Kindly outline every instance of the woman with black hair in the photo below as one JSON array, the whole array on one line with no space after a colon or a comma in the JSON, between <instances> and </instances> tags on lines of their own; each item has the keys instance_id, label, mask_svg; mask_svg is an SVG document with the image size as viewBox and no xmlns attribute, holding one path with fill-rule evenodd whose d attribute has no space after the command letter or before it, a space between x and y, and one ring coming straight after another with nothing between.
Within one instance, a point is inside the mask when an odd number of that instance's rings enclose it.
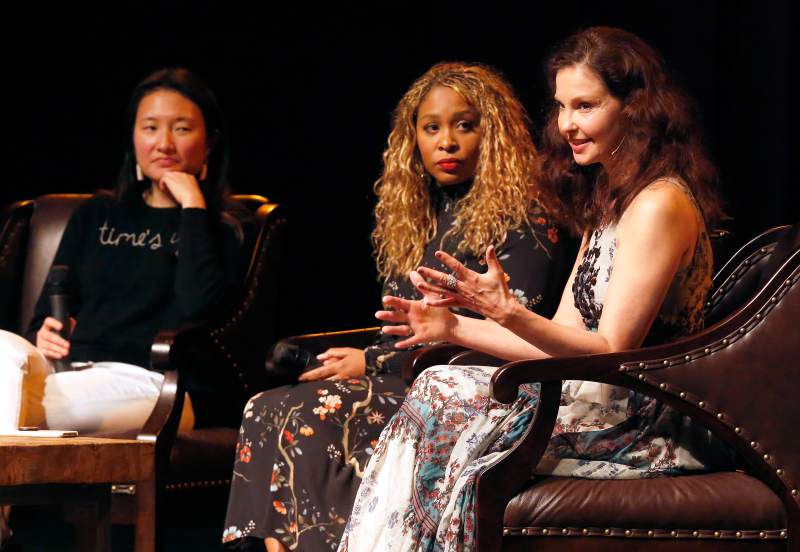
<instances>
[{"instance_id":1,"label":"woman with black hair","mask_svg":"<svg viewBox=\"0 0 800 552\"><path fill-rule=\"evenodd\" d=\"M68 359L76 370L47 374L41 400L46 420L26 420L27 424L59 429L76 429L82 433L131 431L142 427L157 399L163 376L148 369L150 344L159 329L174 327L190 319L201 317L220 305L227 292L241 280L240 227L225 210L228 155L221 112L208 87L187 69L162 69L150 75L134 89L129 105L130 140L116 188L110 193L101 193L82 204L70 218L53 263L69 267L67 283L73 327L69 341L58 334L63 325L51 316L47 294L41 293L27 336L47 362Z\"/></svg>"}]
</instances>

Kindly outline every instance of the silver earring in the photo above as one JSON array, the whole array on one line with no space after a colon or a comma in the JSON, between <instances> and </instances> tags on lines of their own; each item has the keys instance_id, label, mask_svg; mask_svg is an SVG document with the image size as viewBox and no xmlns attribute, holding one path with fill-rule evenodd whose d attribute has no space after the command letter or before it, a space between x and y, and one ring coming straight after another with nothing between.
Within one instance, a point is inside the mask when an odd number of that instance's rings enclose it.
<instances>
[{"instance_id":1,"label":"silver earring","mask_svg":"<svg viewBox=\"0 0 800 552\"><path fill-rule=\"evenodd\" d=\"M138 162L135 166L135 170L136 176L137 181L144 181L144 176L141 168Z\"/></svg>"},{"instance_id":2,"label":"silver earring","mask_svg":"<svg viewBox=\"0 0 800 552\"><path fill-rule=\"evenodd\" d=\"M200 175L199 176L199 180L201 181L205 181L207 177L208 168L208 164L204 163L201 169Z\"/></svg>"}]
</instances>

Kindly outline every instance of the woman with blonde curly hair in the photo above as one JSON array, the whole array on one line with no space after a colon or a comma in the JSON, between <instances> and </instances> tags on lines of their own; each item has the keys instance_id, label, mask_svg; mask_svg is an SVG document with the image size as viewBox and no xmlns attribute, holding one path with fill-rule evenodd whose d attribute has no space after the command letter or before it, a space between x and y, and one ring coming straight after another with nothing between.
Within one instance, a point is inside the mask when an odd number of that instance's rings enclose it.
<instances>
[{"instance_id":1,"label":"woman with blonde curly hair","mask_svg":"<svg viewBox=\"0 0 800 552\"><path fill-rule=\"evenodd\" d=\"M482 250L494 244L509 269L509 284L520 304L544 315L552 314L557 302L557 291L567 277L568 241L553 222L554 203L536 187L536 152L530 137L526 113L507 82L496 71L478 64L440 63L417 79L398 104L384 156L384 171L374 186L378 199L373 240L378 270L384 281L384 294L412 298L421 297L407 280L407 273L421 263L437 265L433 252L442 248L475 270L483 271ZM400 375L402 365L409 361L410 351L399 351L393 346L399 338L382 333L379 341L365 350L333 347L318 356L322 366L304 373L300 384L267 391L253 397L245 408L223 540L239 547L272 550L334 550L338 544L357 489L380 432L401 404L407 388Z\"/></svg>"}]
</instances>

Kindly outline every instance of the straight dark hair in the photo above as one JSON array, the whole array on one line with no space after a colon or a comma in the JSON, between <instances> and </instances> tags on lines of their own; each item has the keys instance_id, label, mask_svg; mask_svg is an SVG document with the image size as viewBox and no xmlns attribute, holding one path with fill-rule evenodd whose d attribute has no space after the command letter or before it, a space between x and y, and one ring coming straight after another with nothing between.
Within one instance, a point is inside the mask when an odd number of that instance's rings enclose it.
<instances>
[{"instance_id":1,"label":"straight dark hair","mask_svg":"<svg viewBox=\"0 0 800 552\"><path fill-rule=\"evenodd\" d=\"M551 92L555 94L555 81L558 70L582 64L600 77L614 97L623 104L622 115L625 128L624 140L609 172L600 165L583 167L576 164L569 146L560 134L558 126L558 108L554 104L543 133L540 155L542 184L562 199L567 216L580 232L608 223L618 222L624 210L642 189L659 178L673 176L685 181L698 204L708 226L712 227L722 215L721 203L716 193L717 173L703 145L691 102L666 72L661 55L635 35L621 29L607 27L591 27L569 37L554 50L547 61L546 72Z\"/></svg>"}]
</instances>

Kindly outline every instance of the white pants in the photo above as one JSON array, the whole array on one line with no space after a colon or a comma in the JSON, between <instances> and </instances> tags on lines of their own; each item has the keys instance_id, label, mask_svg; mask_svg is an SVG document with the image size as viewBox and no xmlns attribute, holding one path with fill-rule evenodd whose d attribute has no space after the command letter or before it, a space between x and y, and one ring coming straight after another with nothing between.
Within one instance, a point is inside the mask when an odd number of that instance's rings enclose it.
<instances>
[{"instance_id":1,"label":"white pants","mask_svg":"<svg viewBox=\"0 0 800 552\"><path fill-rule=\"evenodd\" d=\"M124 363L100 362L85 370L54 373L52 367L36 348L22 337L0 330L0 430L14 430L19 426L36 426L54 429L77 430L80 434L125 432L140 429L148 418L157 400L163 380L162 374Z\"/></svg>"}]
</instances>

